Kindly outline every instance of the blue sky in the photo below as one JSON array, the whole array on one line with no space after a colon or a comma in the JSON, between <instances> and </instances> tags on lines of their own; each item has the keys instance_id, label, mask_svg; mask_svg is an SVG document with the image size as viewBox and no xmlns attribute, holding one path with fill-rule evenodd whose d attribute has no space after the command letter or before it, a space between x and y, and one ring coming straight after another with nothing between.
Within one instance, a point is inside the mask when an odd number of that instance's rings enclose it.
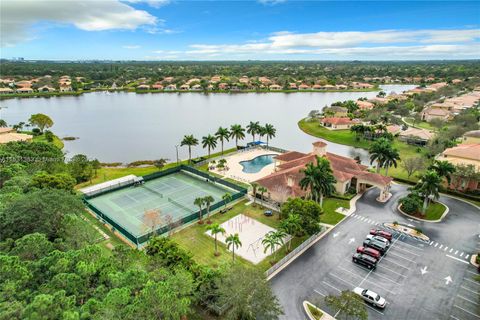
<instances>
[{"instance_id":1,"label":"blue sky","mask_svg":"<svg viewBox=\"0 0 480 320\"><path fill-rule=\"evenodd\" d=\"M77 60L84 59L155 60L245 60L249 59L270 60L353 60L472 59L480 58L480 1L414 1L354 1L240 1L98 0L1 0L1 58L23 57L27 59Z\"/></svg>"}]
</instances>

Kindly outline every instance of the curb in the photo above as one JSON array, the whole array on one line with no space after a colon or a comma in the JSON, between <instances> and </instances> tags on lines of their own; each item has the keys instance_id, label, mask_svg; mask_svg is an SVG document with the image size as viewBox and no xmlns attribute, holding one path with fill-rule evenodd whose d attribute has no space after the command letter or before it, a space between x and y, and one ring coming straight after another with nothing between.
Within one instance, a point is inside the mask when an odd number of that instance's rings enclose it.
<instances>
[{"instance_id":1,"label":"curb","mask_svg":"<svg viewBox=\"0 0 480 320\"><path fill-rule=\"evenodd\" d=\"M476 259L478 255L476 253L475 255L471 255L470 262L473 265L478 268L479 266L480 265L476 263Z\"/></svg>"},{"instance_id":2,"label":"curb","mask_svg":"<svg viewBox=\"0 0 480 320\"><path fill-rule=\"evenodd\" d=\"M302 304L307 315L310 320L315 320L308 307L309 305L313 307L319 311L322 312L322 317L321 315L320 320L337 320L323 310L319 308L312 303L306 300L302 302Z\"/></svg>"},{"instance_id":3,"label":"curb","mask_svg":"<svg viewBox=\"0 0 480 320\"><path fill-rule=\"evenodd\" d=\"M441 215L440 219L434 220L429 220L418 218L414 216L412 216L406 213L402 210L401 209L402 204L399 204L397 208L400 213L409 218L424 222L431 223L437 223L441 222L448 213L449 211L449 207L443 203L439 201L436 202L439 203L443 205L446 209L442 216Z\"/></svg>"},{"instance_id":4,"label":"curb","mask_svg":"<svg viewBox=\"0 0 480 320\"><path fill-rule=\"evenodd\" d=\"M423 238L412 235L398 230L390 227L386 225L385 226L385 223L382 224L384 228L389 230L395 233L398 233L416 240L421 242L428 243L426 244L430 243L430 238L424 234L422 233L424 235L429 238L429 240L423 239ZM398 224L400 225L411 229L413 229L409 227L402 224Z\"/></svg>"}]
</instances>

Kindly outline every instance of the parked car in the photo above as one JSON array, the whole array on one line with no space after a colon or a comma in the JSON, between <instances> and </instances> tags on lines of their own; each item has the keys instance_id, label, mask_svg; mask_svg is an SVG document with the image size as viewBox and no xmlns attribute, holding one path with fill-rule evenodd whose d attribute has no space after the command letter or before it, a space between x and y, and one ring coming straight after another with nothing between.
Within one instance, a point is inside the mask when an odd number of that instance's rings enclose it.
<instances>
[{"instance_id":1,"label":"parked car","mask_svg":"<svg viewBox=\"0 0 480 320\"><path fill-rule=\"evenodd\" d=\"M390 241L385 238L380 236L375 236L370 234L365 238L369 239L373 239L377 241L385 243L385 244L388 248L390 245Z\"/></svg>"},{"instance_id":2,"label":"parked car","mask_svg":"<svg viewBox=\"0 0 480 320\"><path fill-rule=\"evenodd\" d=\"M266 210L265 212L264 210L264 215L268 217L273 215L272 211L270 210Z\"/></svg>"},{"instance_id":3,"label":"parked car","mask_svg":"<svg viewBox=\"0 0 480 320\"><path fill-rule=\"evenodd\" d=\"M388 248L384 242L379 241L375 239L368 239L368 238L363 241L363 245L367 247L373 248L373 249L377 250L383 255L387 252Z\"/></svg>"},{"instance_id":4,"label":"parked car","mask_svg":"<svg viewBox=\"0 0 480 320\"><path fill-rule=\"evenodd\" d=\"M368 268L369 269L376 269L377 259L367 255L359 253L354 253L352 257L352 261L355 263L360 264Z\"/></svg>"},{"instance_id":5,"label":"parked car","mask_svg":"<svg viewBox=\"0 0 480 320\"><path fill-rule=\"evenodd\" d=\"M371 229L370 232L371 235L382 237L390 241L392 241L392 239L393 235L389 232L379 229Z\"/></svg>"},{"instance_id":6,"label":"parked car","mask_svg":"<svg viewBox=\"0 0 480 320\"><path fill-rule=\"evenodd\" d=\"M368 255L378 260L381 256L381 253L377 250L370 247L360 246L356 249L357 254L358 253L360 253Z\"/></svg>"},{"instance_id":7,"label":"parked car","mask_svg":"<svg viewBox=\"0 0 480 320\"><path fill-rule=\"evenodd\" d=\"M386 300L382 297L376 293L370 290L361 288L362 287L357 287L353 289L354 293L362 297L364 301L371 304L371 305L384 309L386 305Z\"/></svg>"}]
</instances>

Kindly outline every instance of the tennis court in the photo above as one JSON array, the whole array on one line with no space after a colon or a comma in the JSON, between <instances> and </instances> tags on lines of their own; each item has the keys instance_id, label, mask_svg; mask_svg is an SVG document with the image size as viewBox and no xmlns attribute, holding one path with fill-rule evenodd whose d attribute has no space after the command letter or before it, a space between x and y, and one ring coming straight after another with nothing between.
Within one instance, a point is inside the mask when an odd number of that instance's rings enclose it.
<instances>
[{"instance_id":1,"label":"tennis court","mask_svg":"<svg viewBox=\"0 0 480 320\"><path fill-rule=\"evenodd\" d=\"M144 216L147 211L152 210L159 210L161 223L158 227L163 227L168 219L165 217L170 216L170 222L176 222L197 212L199 208L192 203L196 198L211 195L214 199L212 205L221 201L224 194L228 192L232 194L238 192L220 184L211 182L204 178L183 171L179 171L151 180L147 181L143 184L138 186L131 186L118 190L110 192L88 199L88 202L132 235L137 238L150 232L150 228L144 222Z\"/></svg>"}]
</instances>

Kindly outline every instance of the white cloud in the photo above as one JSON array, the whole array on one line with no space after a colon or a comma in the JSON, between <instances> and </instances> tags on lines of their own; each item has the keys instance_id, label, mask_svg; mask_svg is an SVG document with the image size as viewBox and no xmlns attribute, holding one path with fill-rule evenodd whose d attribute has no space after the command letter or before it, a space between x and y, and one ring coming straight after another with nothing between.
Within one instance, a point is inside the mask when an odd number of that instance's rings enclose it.
<instances>
[{"instance_id":1,"label":"white cloud","mask_svg":"<svg viewBox=\"0 0 480 320\"><path fill-rule=\"evenodd\" d=\"M111 30L114 29L133 30L143 25L149 25L153 26L157 23L158 19L145 11L136 9L124 3L117 0L86 0L82 1L76 0L65 1L47 0L1 0L0 7L2 13L0 25L0 34L2 46L11 46L22 41L28 40L34 37L32 27L32 25L41 22L48 22L60 24L71 24L82 30L91 31Z\"/></svg>"},{"instance_id":2,"label":"white cloud","mask_svg":"<svg viewBox=\"0 0 480 320\"><path fill-rule=\"evenodd\" d=\"M125 2L134 3L146 3L150 6L156 8L158 8L167 4L170 3L170 0L125 0Z\"/></svg>"},{"instance_id":3,"label":"white cloud","mask_svg":"<svg viewBox=\"0 0 480 320\"><path fill-rule=\"evenodd\" d=\"M335 59L339 57L346 59L435 59L480 58L480 29L475 29L459 30L385 30L373 31L323 32L299 34L283 31L272 34L268 39L260 42L250 41L240 44L194 44L184 53L194 59L201 59L220 55L226 59L269 59L273 58L302 59L306 58L315 59Z\"/></svg>"},{"instance_id":4,"label":"white cloud","mask_svg":"<svg viewBox=\"0 0 480 320\"><path fill-rule=\"evenodd\" d=\"M127 49L138 49L142 46L138 45L125 45L123 46L122 47L122 48Z\"/></svg>"}]
</instances>

